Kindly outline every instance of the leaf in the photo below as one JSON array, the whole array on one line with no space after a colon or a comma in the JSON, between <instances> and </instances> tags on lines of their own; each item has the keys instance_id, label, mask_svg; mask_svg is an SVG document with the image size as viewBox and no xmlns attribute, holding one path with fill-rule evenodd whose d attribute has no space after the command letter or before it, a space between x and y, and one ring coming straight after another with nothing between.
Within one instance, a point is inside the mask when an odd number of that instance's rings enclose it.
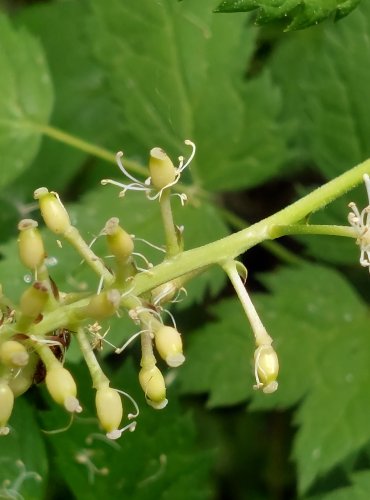
<instances>
[{"instance_id":1,"label":"leaf","mask_svg":"<svg viewBox=\"0 0 370 500\"><path fill-rule=\"evenodd\" d=\"M340 275L328 269L312 266L303 266L299 272L287 270L263 280L275 297L260 297L258 305L269 332L273 335L280 362L279 390L268 398L257 394L251 408L285 407L295 404L305 397L296 414L296 423L300 426L294 445L294 457L297 462L300 492L305 492L313 481L327 472L350 454L358 451L370 438L370 433L365 422L370 406L365 395L370 380L369 363L368 311L364 304Z\"/></svg>"},{"instance_id":2,"label":"leaf","mask_svg":"<svg viewBox=\"0 0 370 500\"><path fill-rule=\"evenodd\" d=\"M370 27L370 2L362 2L358 9L349 17L336 25L322 27L316 30L300 33L290 37L280 46L272 60L271 66L275 81L280 85L284 98L285 117L289 122L294 121L296 125L296 142L303 143L307 162L314 162L326 178L332 178L370 156L370 147L368 139L370 131L370 104L362 98L367 92L370 80L370 68L368 62L370 55L370 47L362 41L367 38Z\"/></svg>"},{"instance_id":3,"label":"leaf","mask_svg":"<svg viewBox=\"0 0 370 500\"><path fill-rule=\"evenodd\" d=\"M92 56L84 28L86 16L86 8L83 2L60 2L45 4L36 4L20 10L16 17L16 22L25 27L42 41L50 65L50 69L55 86L55 105L51 119L53 126L95 144L119 149L120 145L115 137L117 116L115 111L116 107L107 96L104 73ZM53 190L61 191L73 179L86 160L86 153L49 137L45 137L40 151L31 168L12 187L17 194L21 192L23 199L27 199L29 192L45 184L45 166L50 165L53 170Z\"/></svg>"},{"instance_id":4,"label":"leaf","mask_svg":"<svg viewBox=\"0 0 370 500\"><path fill-rule=\"evenodd\" d=\"M203 332L197 332L188 339L186 351L187 363L180 371L181 390L186 393L210 393L209 406L218 406L239 403L253 395L250 409L265 409L288 408L302 402L296 415L296 421L300 426L294 445L294 455L298 468L300 492L304 493L314 480L326 473L350 454L358 451L370 438L370 431L366 421L370 408L370 401L365 397L370 380L370 340L368 334L368 315L367 308L348 284L338 273L323 267L308 265L284 270L261 278L270 293L252 297L256 302L257 310L273 339L280 363L279 388L274 394L255 393L250 389L253 383L251 362L254 348L252 339L248 337L248 324L240 305L233 299L217 305L216 314L217 323L207 325Z\"/></svg>"},{"instance_id":5,"label":"leaf","mask_svg":"<svg viewBox=\"0 0 370 500\"><path fill-rule=\"evenodd\" d=\"M10 433L6 436L1 436L0 459L1 466L0 471L0 498L27 498L27 500L43 500L46 488L48 471L48 465L45 446L36 417L35 411L24 397L16 400L12 417L10 421L11 427Z\"/></svg>"},{"instance_id":6,"label":"leaf","mask_svg":"<svg viewBox=\"0 0 370 500\"><path fill-rule=\"evenodd\" d=\"M267 72L245 84L242 77L254 49L255 32L245 28L246 17L235 18L216 16L211 13L212 0L200 2L193 0L181 3L165 0L155 2L144 0L136 5L134 10L120 0L113 0L108 10L103 0L94 0L90 17L90 38L98 59L106 69L114 98L121 106L124 148L128 155L140 154L145 159L150 146L161 145L173 158L184 153L183 140L189 138L199 146L191 168L193 182L215 190L236 189L257 184L278 173L280 167L289 156L286 146L287 129L279 125L278 118L281 108L281 97ZM134 137L134 147L129 144Z\"/></svg>"},{"instance_id":7,"label":"leaf","mask_svg":"<svg viewBox=\"0 0 370 500\"><path fill-rule=\"evenodd\" d=\"M191 416L183 411L170 391L170 402L164 411L156 411L146 405L143 394L139 392L137 374L131 363L127 363L115 374L112 386L121 388L129 392L140 404L140 415L137 420L137 430L133 433L124 433L121 439L113 443L108 441L98 429L98 425L94 418L95 410L89 403L84 402L84 418L78 418L67 432L49 437L48 441L54 452L58 468L69 472L63 476L76 497L86 500L100 498L129 498L133 500L150 500L154 498L161 500L173 498L181 500L201 500L210 498L210 489L208 485L208 477L211 460L210 452L200 448L196 441L196 434ZM88 374L85 369L76 367L71 370L78 375L80 394L89 393L88 401L93 396ZM61 426L65 415L55 409L46 413L44 419L49 428ZM131 411L130 403L125 399L128 409L125 411Z\"/></svg>"},{"instance_id":8,"label":"leaf","mask_svg":"<svg viewBox=\"0 0 370 500\"><path fill-rule=\"evenodd\" d=\"M322 370L315 378L315 386L298 411L295 421L302 426L297 436L294 448L294 456L298 462L299 474L299 484L301 491L305 491L315 478L322 475L348 455L364 446L370 439L367 416L370 410L370 404L366 398L367 390L370 378L368 369L370 361L368 331L368 316L357 321L348 333L348 328L344 327L327 333L335 335L335 341L322 356Z\"/></svg>"},{"instance_id":9,"label":"leaf","mask_svg":"<svg viewBox=\"0 0 370 500\"><path fill-rule=\"evenodd\" d=\"M347 15L359 4L360 0L258 0L223 0L215 10L217 12L243 12L258 9L256 20L256 24L263 24L278 20L284 20L284 24L287 24L286 30L300 29L315 25L330 17L334 17L337 20Z\"/></svg>"},{"instance_id":10,"label":"leaf","mask_svg":"<svg viewBox=\"0 0 370 500\"><path fill-rule=\"evenodd\" d=\"M26 169L35 156L39 147L41 135L40 128L47 123L50 115L53 101L53 92L47 65L42 48L38 41L24 30L15 31L6 17L1 13L0 18L0 72L1 76L0 89L0 155L1 159L0 178L0 187L4 186L17 177L22 171Z\"/></svg>"},{"instance_id":11,"label":"leaf","mask_svg":"<svg viewBox=\"0 0 370 500\"><path fill-rule=\"evenodd\" d=\"M190 338L186 334L184 339L185 345L186 362L179 370L179 379L181 392L185 394L209 393L209 398L207 402L208 407L226 406L239 403L251 396L253 382L252 373L253 343L250 329L239 302L235 299L229 299L222 302L209 311L212 315L212 321L206 324L202 329L191 334Z\"/></svg>"},{"instance_id":12,"label":"leaf","mask_svg":"<svg viewBox=\"0 0 370 500\"><path fill-rule=\"evenodd\" d=\"M353 500L368 500L368 493L370 489L370 470L363 470L365 471L356 472L350 476L352 482L351 486L336 489L329 493L322 495L318 498L319 497L311 497L306 500L347 500L350 498Z\"/></svg>"}]
</instances>

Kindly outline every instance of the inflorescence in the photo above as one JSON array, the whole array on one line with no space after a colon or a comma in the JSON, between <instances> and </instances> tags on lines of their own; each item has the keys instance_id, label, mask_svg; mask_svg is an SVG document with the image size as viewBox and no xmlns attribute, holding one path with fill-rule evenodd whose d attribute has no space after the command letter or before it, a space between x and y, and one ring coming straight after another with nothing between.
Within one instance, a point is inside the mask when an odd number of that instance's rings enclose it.
<instances>
[{"instance_id":1,"label":"inflorescence","mask_svg":"<svg viewBox=\"0 0 370 500\"><path fill-rule=\"evenodd\" d=\"M100 281L97 291L89 295L60 291L48 273L44 243L36 221L29 219L20 220L18 243L20 261L32 272L33 282L22 294L17 305L12 305L0 288L0 436L9 433L8 422L11 416L15 398L27 391L34 384L45 383L51 398L73 416L83 411L78 398L78 389L72 374L64 365L71 340L77 343L91 375L98 421L107 438L114 440L120 437L125 430L134 431L140 408L130 395L118 388L111 387L111 382L100 366L96 353L107 344L113 346L116 354L120 354L138 337L141 341L141 356L138 380L147 403L155 409L163 409L167 404L165 379L157 363L157 355L171 368L179 367L185 361L182 338L172 314L165 306L178 301L185 289L184 285L191 275L181 275L181 269L177 278L154 288L142 295L135 295L132 280L137 274L156 272L144 256L135 252L135 238L122 227L117 216L108 220L98 237L105 239L111 259L109 269L72 224L68 213L57 194L42 186L33 193L46 226L57 238L69 242L98 276ZM181 174L195 156L195 145L189 140L184 143L192 148L188 160L180 156L177 168L163 150L157 147L150 150L149 167L150 176L143 182L132 176L123 165L121 152L117 154L117 165L128 180L127 184L105 178L103 185L111 184L121 189L120 197L131 191L144 192L149 201L159 201L165 236L165 248L160 248L148 243L164 253L164 262L183 252L183 229L175 225L171 207L171 196L178 195L183 205L187 199L185 193L178 193ZM276 392L279 364L272 339L266 330L245 287L247 271L241 263L234 260L227 260L219 263L227 274L241 303L251 327L255 342L254 364L255 388L267 393ZM370 269L370 176L364 175L369 204L361 213L354 203L350 204L349 222L356 232L361 251L360 264ZM109 342L109 328L102 334L102 320L120 314L124 309L138 330L121 348ZM134 410L130 413L126 412L122 402L123 398L128 399ZM163 322L164 311L170 317L172 324L168 325ZM144 261L144 267L138 267L137 257ZM80 455L85 462L88 457Z\"/></svg>"}]
</instances>

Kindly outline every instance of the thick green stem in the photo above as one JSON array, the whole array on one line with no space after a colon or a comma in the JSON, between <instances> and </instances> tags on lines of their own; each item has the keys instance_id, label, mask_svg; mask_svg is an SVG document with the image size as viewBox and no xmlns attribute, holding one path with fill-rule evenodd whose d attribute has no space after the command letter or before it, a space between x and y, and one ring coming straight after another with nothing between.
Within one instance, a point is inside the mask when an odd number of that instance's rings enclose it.
<instances>
[{"instance_id":1,"label":"thick green stem","mask_svg":"<svg viewBox=\"0 0 370 500\"><path fill-rule=\"evenodd\" d=\"M298 265L304 263L305 259L298 256L293 252L289 250L279 243L278 242L266 240L266 241L261 242L261 245L273 255L283 262L294 265ZM219 208L223 216L224 220L236 229L242 230L248 225L247 221L230 211L224 208Z\"/></svg>"},{"instance_id":2,"label":"thick green stem","mask_svg":"<svg viewBox=\"0 0 370 500\"><path fill-rule=\"evenodd\" d=\"M233 259L250 248L270 238L269 231L272 226L293 224L302 220L311 213L323 207L360 183L364 174L370 171L370 159L362 163L329 182L282 210L243 230L219 240L195 249L184 252L153 268L150 273L141 273L134 277L130 284L133 293L139 295L163 283L187 273L216 263L221 263L229 259Z\"/></svg>"}]
</instances>

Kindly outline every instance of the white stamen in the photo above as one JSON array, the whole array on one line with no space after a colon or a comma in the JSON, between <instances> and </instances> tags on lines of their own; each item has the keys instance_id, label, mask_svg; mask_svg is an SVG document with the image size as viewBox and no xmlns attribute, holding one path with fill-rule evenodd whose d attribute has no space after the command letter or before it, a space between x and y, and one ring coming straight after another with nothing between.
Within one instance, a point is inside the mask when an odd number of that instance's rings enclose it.
<instances>
[{"instance_id":1,"label":"white stamen","mask_svg":"<svg viewBox=\"0 0 370 500\"><path fill-rule=\"evenodd\" d=\"M116 154L116 161L118 166L125 176L127 177L135 183L136 183L140 185L141 183L140 181L133 176L125 169L121 160L121 159L123 156L123 152L121 151Z\"/></svg>"},{"instance_id":2,"label":"white stamen","mask_svg":"<svg viewBox=\"0 0 370 500\"><path fill-rule=\"evenodd\" d=\"M369 204L360 213L355 203L351 202L349 206L352 211L348 214L348 220L350 224L356 232L357 236L356 242L360 247L360 265L364 267L368 267L370 273L370 201L370 178L368 174L364 174L363 178L365 183Z\"/></svg>"},{"instance_id":3,"label":"white stamen","mask_svg":"<svg viewBox=\"0 0 370 500\"><path fill-rule=\"evenodd\" d=\"M114 349L116 354L121 354L131 342L137 338L143 331L148 331L146 330L142 330L134 334L126 341L122 347Z\"/></svg>"}]
</instances>

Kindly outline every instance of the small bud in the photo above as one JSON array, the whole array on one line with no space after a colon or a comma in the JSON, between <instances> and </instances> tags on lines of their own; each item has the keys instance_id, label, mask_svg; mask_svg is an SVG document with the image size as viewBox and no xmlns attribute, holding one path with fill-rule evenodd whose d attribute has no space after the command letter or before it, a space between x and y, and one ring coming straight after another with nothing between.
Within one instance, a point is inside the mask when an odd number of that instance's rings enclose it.
<instances>
[{"instance_id":1,"label":"small bud","mask_svg":"<svg viewBox=\"0 0 370 500\"><path fill-rule=\"evenodd\" d=\"M19 253L21 261L27 268L34 270L41 266L45 258L45 251L41 235L38 229L37 230L38 223L31 219L22 219L18 225L19 232L18 243Z\"/></svg>"},{"instance_id":2,"label":"small bud","mask_svg":"<svg viewBox=\"0 0 370 500\"><path fill-rule=\"evenodd\" d=\"M51 231L57 234L63 234L71 225L69 216L57 193L49 192L47 188L43 187L38 189L34 192L34 198L39 201L40 210L45 223Z\"/></svg>"},{"instance_id":3,"label":"small bud","mask_svg":"<svg viewBox=\"0 0 370 500\"><path fill-rule=\"evenodd\" d=\"M271 393L276 391L278 387L278 382L276 381L279 370L279 364L277 354L271 345L262 345L257 348L254 355L255 365L255 375L257 384L253 387L256 389L262 388L264 393Z\"/></svg>"},{"instance_id":4,"label":"small bud","mask_svg":"<svg viewBox=\"0 0 370 500\"><path fill-rule=\"evenodd\" d=\"M24 345L19 342L13 340L9 340L4 342L0 346L0 362L4 365L10 368L17 368L25 366L28 362L29 358L29 355Z\"/></svg>"},{"instance_id":5,"label":"small bud","mask_svg":"<svg viewBox=\"0 0 370 500\"><path fill-rule=\"evenodd\" d=\"M156 409L162 409L167 405L168 401L166 398L166 391L165 382L162 374L159 369L155 365L151 368L142 368L139 373L139 381L142 388L145 393L146 398L149 405Z\"/></svg>"},{"instance_id":6,"label":"small bud","mask_svg":"<svg viewBox=\"0 0 370 500\"><path fill-rule=\"evenodd\" d=\"M154 147L150 152L149 168L151 177L151 181L154 187L160 190L164 188L168 185L175 181L177 172L171 160L165 152L159 147Z\"/></svg>"},{"instance_id":7,"label":"small bud","mask_svg":"<svg viewBox=\"0 0 370 500\"><path fill-rule=\"evenodd\" d=\"M21 395L29 389L34 382L34 378L36 367L39 362L39 358L37 354L32 351L29 355L29 360L27 365L18 370L14 373L14 377L8 381L10 387L15 397L17 397Z\"/></svg>"},{"instance_id":8,"label":"small bud","mask_svg":"<svg viewBox=\"0 0 370 500\"><path fill-rule=\"evenodd\" d=\"M106 235L108 246L111 253L115 256L117 260L121 262L125 262L131 255L134 249L134 245L133 241L131 237L119 224L119 218L113 217L107 221L105 226L104 231Z\"/></svg>"},{"instance_id":9,"label":"small bud","mask_svg":"<svg viewBox=\"0 0 370 500\"><path fill-rule=\"evenodd\" d=\"M120 304L121 297L120 292L116 289L112 289L93 296L87 306L83 308L83 314L87 316L91 317L97 320L100 320L113 315L117 310Z\"/></svg>"},{"instance_id":10,"label":"small bud","mask_svg":"<svg viewBox=\"0 0 370 500\"><path fill-rule=\"evenodd\" d=\"M48 299L48 288L44 283L40 282L34 282L32 286L27 289L22 295L20 299L20 310L23 315L29 318L36 318L43 310Z\"/></svg>"},{"instance_id":11,"label":"small bud","mask_svg":"<svg viewBox=\"0 0 370 500\"><path fill-rule=\"evenodd\" d=\"M14 397L13 393L8 384L4 381L0 381L0 435L7 435L9 432L9 428L7 427L7 423L12 413L14 402Z\"/></svg>"},{"instance_id":12,"label":"small bud","mask_svg":"<svg viewBox=\"0 0 370 500\"><path fill-rule=\"evenodd\" d=\"M70 372L57 362L51 368L47 370L47 374L45 380L47 388L54 401L63 406L70 412L75 412L80 413L82 409L76 397L77 389L75 382Z\"/></svg>"},{"instance_id":13,"label":"small bud","mask_svg":"<svg viewBox=\"0 0 370 500\"><path fill-rule=\"evenodd\" d=\"M162 326L154 333L155 337L155 343L157 350L160 355L166 362L170 367L177 367L181 365L185 360L183 353L182 341L180 333L176 329L172 327L166 326Z\"/></svg>"},{"instance_id":14,"label":"small bud","mask_svg":"<svg viewBox=\"0 0 370 500\"><path fill-rule=\"evenodd\" d=\"M109 387L103 387L97 390L95 402L96 403L97 415L102 428L108 433L110 433L118 429L123 415L123 407L121 397L117 391Z\"/></svg>"}]
</instances>

